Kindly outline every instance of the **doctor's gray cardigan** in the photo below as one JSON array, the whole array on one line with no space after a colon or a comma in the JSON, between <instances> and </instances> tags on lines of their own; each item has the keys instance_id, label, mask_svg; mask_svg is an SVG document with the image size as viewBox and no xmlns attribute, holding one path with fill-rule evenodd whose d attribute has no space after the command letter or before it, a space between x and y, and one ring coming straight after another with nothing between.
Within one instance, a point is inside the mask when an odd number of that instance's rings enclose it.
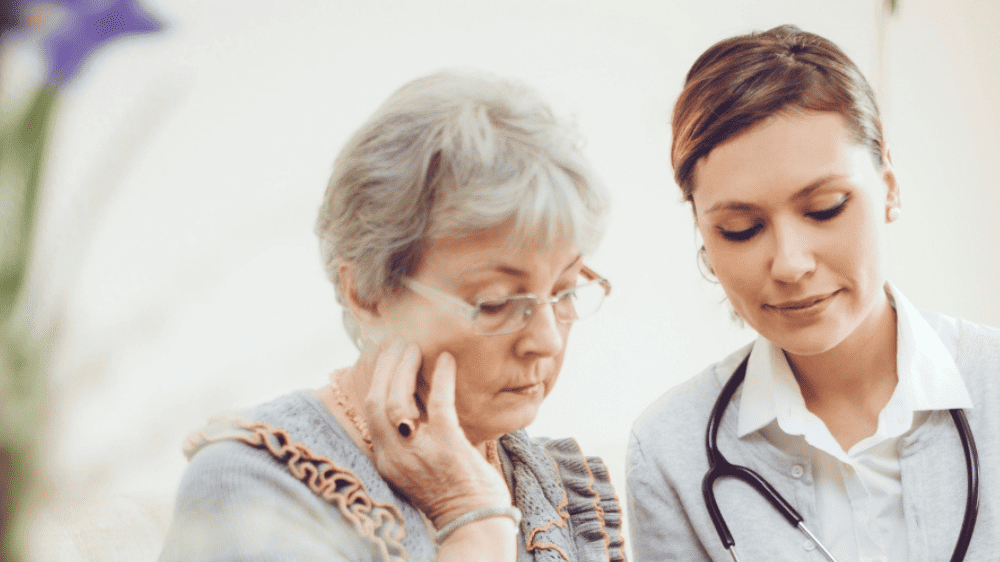
<instances>
[{"instance_id":1,"label":"doctor's gray cardigan","mask_svg":"<svg viewBox=\"0 0 1000 562\"><path fill-rule=\"evenodd\" d=\"M751 349L749 345L659 398L634 423L628 451L627 491L634 562L689 561L731 562L711 521L702 496L701 481L708 468L704 437L711 409L724 384ZM907 529L908 559L912 562L949 561L959 533L967 498L967 466L955 424L948 411L936 411L923 423L904 435L899 444L903 495L903 511ZM966 561L1000 561L1000 330L927 312L922 314L954 358L975 405L966 412L978 450L980 466L980 505L978 519ZM718 479L714 493L743 561L825 561L819 550L748 485L732 478ZM718 435L718 448L731 462L749 467L765 478L793 505L813 532L818 534L816 498L812 467L807 459L792 456L768 443L758 431L737 439L739 391L728 407Z\"/></svg>"}]
</instances>

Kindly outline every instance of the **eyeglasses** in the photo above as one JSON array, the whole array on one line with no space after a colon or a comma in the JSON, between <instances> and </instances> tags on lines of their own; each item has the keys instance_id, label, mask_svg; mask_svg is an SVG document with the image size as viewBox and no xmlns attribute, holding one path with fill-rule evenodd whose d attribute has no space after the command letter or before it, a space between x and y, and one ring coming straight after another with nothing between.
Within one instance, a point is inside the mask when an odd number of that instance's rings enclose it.
<instances>
[{"instance_id":1,"label":"eyeglasses","mask_svg":"<svg viewBox=\"0 0 1000 562\"><path fill-rule=\"evenodd\" d=\"M418 294L450 309L459 315L471 321L473 332L480 335L500 335L516 332L526 326L540 305L551 304L557 320L568 323L589 317L597 312L606 296L610 294L612 284L584 265L580 273L583 282L550 298L543 298L530 294L521 294L498 298L479 299L470 304L457 297L426 285L408 277L403 277L402 282L408 288Z\"/></svg>"}]
</instances>

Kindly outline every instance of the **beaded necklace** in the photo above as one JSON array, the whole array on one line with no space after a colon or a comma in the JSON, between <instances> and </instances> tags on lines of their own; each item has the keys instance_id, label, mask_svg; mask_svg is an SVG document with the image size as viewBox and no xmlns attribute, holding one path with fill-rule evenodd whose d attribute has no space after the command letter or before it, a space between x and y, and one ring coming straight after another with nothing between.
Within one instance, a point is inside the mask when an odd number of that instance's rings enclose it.
<instances>
[{"instance_id":1,"label":"beaded necklace","mask_svg":"<svg viewBox=\"0 0 1000 562\"><path fill-rule=\"evenodd\" d=\"M348 370L344 369L335 373L331 378L330 388L335 402L341 409L344 414L352 423L358 432L362 442L370 457L374 459L374 449L370 433L367 422L356 410L351 403L348 397L339 386L340 380Z\"/></svg>"}]
</instances>

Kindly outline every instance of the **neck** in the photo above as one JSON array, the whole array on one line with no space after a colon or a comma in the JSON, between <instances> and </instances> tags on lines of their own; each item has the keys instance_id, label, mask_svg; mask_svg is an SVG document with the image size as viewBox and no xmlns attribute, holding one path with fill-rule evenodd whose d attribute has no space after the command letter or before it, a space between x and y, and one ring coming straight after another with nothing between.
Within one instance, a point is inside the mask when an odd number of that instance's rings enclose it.
<instances>
[{"instance_id":1,"label":"neck","mask_svg":"<svg viewBox=\"0 0 1000 562\"><path fill-rule=\"evenodd\" d=\"M367 359L364 353L353 365L342 372L338 379L330 382L339 387L354 408L361 412L366 398L369 392L374 371L374 361Z\"/></svg>"},{"instance_id":2,"label":"neck","mask_svg":"<svg viewBox=\"0 0 1000 562\"><path fill-rule=\"evenodd\" d=\"M802 392L807 408L823 420L834 436L846 450L858 441L873 434L878 426L878 416L893 394L898 381L896 366L896 314L887 299L878 304L866 320L847 338L835 347L825 352L810 356L797 356L787 352L786 356Z\"/></svg>"}]
</instances>

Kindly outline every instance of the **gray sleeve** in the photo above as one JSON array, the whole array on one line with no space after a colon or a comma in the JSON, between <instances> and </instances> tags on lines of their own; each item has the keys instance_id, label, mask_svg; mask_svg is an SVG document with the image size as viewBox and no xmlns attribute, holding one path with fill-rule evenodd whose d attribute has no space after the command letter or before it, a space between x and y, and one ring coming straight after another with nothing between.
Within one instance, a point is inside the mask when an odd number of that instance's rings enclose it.
<instances>
[{"instance_id":1,"label":"gray sleeve","mask_svg":"<svg viewBox=\"0 0 1000 562\"><path fill-rule=\"evenodd\" d=\"M358 562L376 559L370 543L356 533L350 524L336 508L323 500L289 474L287 469L273 460L269 453L232 440L208 445L194 456L182 480L176 501L173 520L159 562L202 560L207 561L343 561Z\"/></svg>"},{"instance_id":2,"label":"gray sleeve","mask_svg":"<svg viewBox=\"0 0 1000 562\"><path fill-rule=\"evenodd\" d=\"M633 431L630 437L628 449L626 474L627 484L627 498L631 541L634 562L687 561L711 561L698 538L669 476L656 462L648 462L639 439Z\"/></svg>"}]
</instances>

